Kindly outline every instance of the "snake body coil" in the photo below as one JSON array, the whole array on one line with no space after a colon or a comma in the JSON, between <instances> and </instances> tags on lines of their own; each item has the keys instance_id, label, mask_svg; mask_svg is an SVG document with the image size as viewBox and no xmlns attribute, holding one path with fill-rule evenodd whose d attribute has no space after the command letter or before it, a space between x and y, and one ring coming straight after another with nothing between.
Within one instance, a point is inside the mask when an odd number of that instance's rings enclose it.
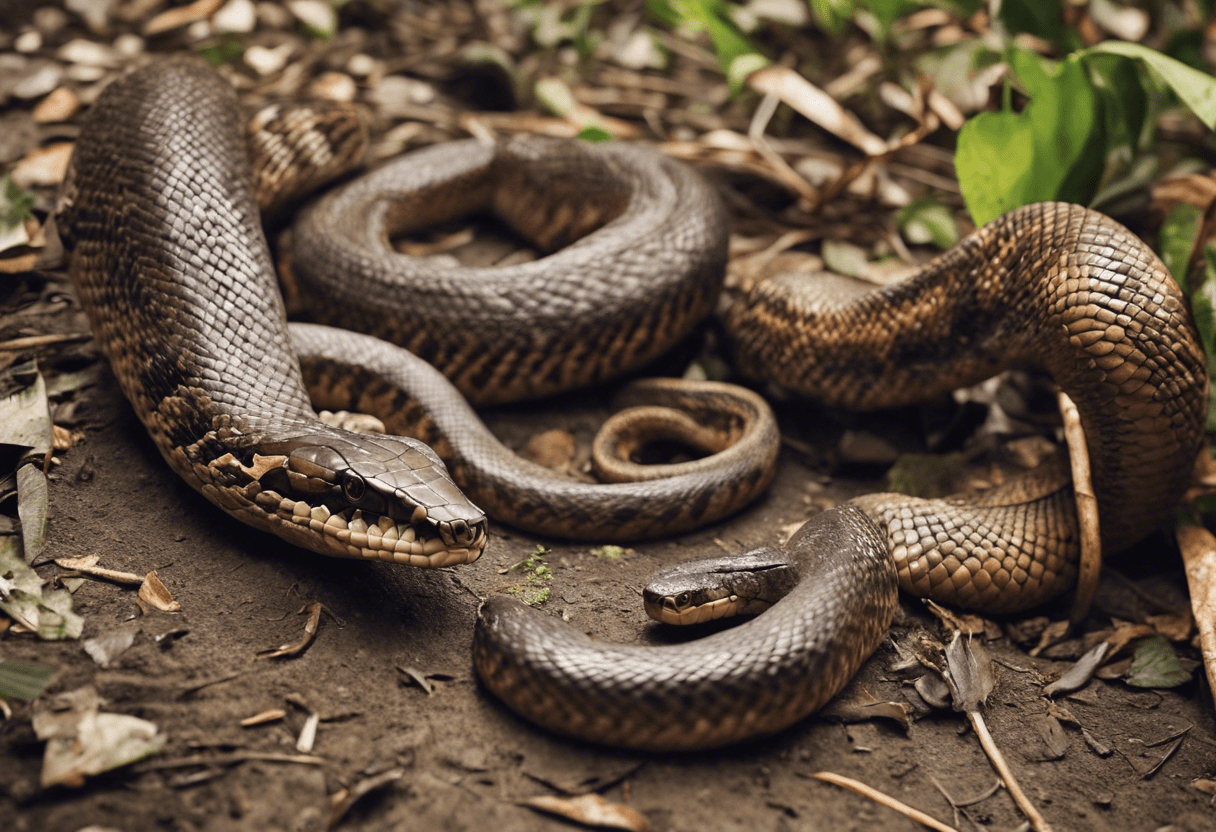
<instances>
[{"instance_id":1,"label":"snake body coil","mask_svg":"<svg viewBox=\"0 0 1216 832\"><path fill-rule=\"evenodd\" d=\"M902 404L977 381L1016 363L1046 368L1078 406L1087 437L1105 550L1116 551L1137 542L1162 522L1185 488L1203 436L1207 383L1203 353L1180 291L1152 250L1110 218L1078 206L1045 203L1021 208L982 227L901 285L878 291L843 290L791 276L760 283L724 316L735 361L745 373L842 406L876 407ZM832 603L807 585L820 579L805 577L785 599L746 625L673 648L624 647L591 641L554 618L533 614L511 599L495 597L484 603L475 636L475 661L484 683L518 712L556 732L604 743L649 749L693 749L722 744L781 729L808 714L847 682L856 666L830 662L820 653L835 632L857 632L858 618L874 625L892 593L878 569L857 569L845 603ZM1075 502L1066 468L1054 464L985 492L936 501L883 493L855 499L830 521L814 517L775 558L797 562L823 522L846 561L858 563L872 546L849 547L838 530L843 517L866 515L907 592L994 612L1028 608L1065 591L1074 581L1078 548ZM878 641L858 636L846 649L870 652ZM799 656L818 663L810 684Z\"/></svg>"}]
</instances>

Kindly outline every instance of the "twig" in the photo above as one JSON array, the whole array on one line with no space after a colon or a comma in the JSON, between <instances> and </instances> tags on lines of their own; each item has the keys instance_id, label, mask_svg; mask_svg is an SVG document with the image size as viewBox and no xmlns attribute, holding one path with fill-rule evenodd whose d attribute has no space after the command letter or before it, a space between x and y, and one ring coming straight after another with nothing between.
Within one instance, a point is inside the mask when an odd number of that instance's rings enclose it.
<instances>
[{"instance_id":1,"label":"twig","mask_svg":"<svg viewBox=\"0 0 1216 832\"><path fill-rule=\"evenodd\" d=\"M0 343L0 351L9 352L30 349L62 343L70 342L87 341L93 336L89 333L57 333L15 338Z\"/></svg>"},{"instance_id":2,"label":"twig","mask_svg":"<svg viewBox=\"0 0 1216 832\"><path fill-rule=\"evenodd\" d=\"M852 778L830 772L817 772L811 775L815 779L844 788L887 807L937 832L958 832L955 828L939 821L931 816Z\"/></svg>"},{"instance_id":3,"label":"twig","mask_svg":"<svg viewBox=\"0 0 1216 832\"><path fill-rule=\"evenodd\" d=\"M967 711L967 716L979 740L981 745L1014 801L1030 822L1033 829L1037 832L1051 832L1051 827L1025 795L988 730L979 710Z\"/></svg>"},{"instance_id":4,"label":"twig","mask_svg":"<svg viewBox=\"0 0 1216 832\"><path fill-rule=\"evenodd\" d=\"M1080 534L1080 560L1075 594L1069 616L1070 623L1075 627L1087 616L1095 594L1101 572L1102 555L1098 503L1093 489L1087 443L1077 407L1064 392L1060 391L1058 395L1059 408L1063 419L1064 434L1068 449Z\"/></svg>"},{"instance_id":5,"label":"twig","mask_svg":"<svg viewBox=\"0 0 1216 832\"><path fill-rule=\"evenodd\" d=\"M204 754L197 754L182 758L166 760L157 760L138 765L136 769L142 772L199 766L216 765L222 766L233 765L249 761L274 762L310 765L325 765L326 759L312 755L290 754L278 752L238 751L218 755Z\"/></svg>"}]
</instances>

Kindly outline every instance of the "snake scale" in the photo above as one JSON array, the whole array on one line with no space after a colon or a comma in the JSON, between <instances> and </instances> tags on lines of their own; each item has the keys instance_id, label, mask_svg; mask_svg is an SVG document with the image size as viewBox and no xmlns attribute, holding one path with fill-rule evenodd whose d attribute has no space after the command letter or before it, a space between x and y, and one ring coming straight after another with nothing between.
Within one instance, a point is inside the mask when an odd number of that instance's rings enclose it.
<instances>
[{"instance_id":1,"label":"snake scale","mask_svg":"<svg viewBox=\"0 0 1216 832\"><path fill-rule=\"evenodd\" d=\"M390 374L317 346L315 370L299 371L257 219L234 96L218 76L194 62L168 59L110 85L86 120L61 202L60 221L73 279L124 391L170 466L211 500L247 522L319 551L351 557L386 557L423 566L473 560L485 545L486 519L452 484L432 450L398 437L356 437L316 422L305 390L352 404L396 396ZM1075 206L1040 205L1021 209L981 228L900 287L853 296L838 290L825 297L780 277L761 284L724 316L733 358L744 372L838 404L874 408L991 375L1012 362L1043 366L1080 407L1089 441L1107 551L1129 546L1158 524L1181 491L1202 436L1207 371L1183 298L1153 253L1107 217ZM499 596L482 605L474 638L475 665L487 687L527 717L560 733L637 748L698 748L779 730L825 702L877 645L895 607L895 578L908 590L997 611L1031 606L1065 589L1075 572L1075 521L1068 478L1049 471L1021 478L994 492L931 503L893 495L871 495L813 520L784 547L801 565L803 579L781 602L743 627L663 650L602 645ZM500 291L501 304L483 317L505 321L509 345L468 347L479 310L458 291L440 333L406 342L494 401L598 379L606 367L567 335L549 342L514 316L543 295ZM583 208L581 188L562 188L566 175L514 173L521 232L552 248L595 228L597 232L524 270L548 280L545 263L565 254L604 261L594 247L619 236L628 201L610 180L619 165L576 163L607 188L608 214ZM353 200L379 238L481 206L510 215L513 205L458 177L476 197L451 196L437 177L424 178L382 206ZM704 304L694 292L636 321L605 305L564 307L583 326L608 317L607 341L633 345L624 353L644 361L651 327L685 331ZM333 239L361 241L338 261L380 260L372 244L336 216L320 221L309 263L338 248ZM724 249L724 232L710 218L683 228L676 249ZM423 292L411 304L439 315L438 291L451 275L422 275ZM568 161L553 143L519 140L510 153ZM524 195L552 185L563 192L553 209L530 210ZM661 271L630 255L606 264L637 278ZM405 323L364 308L365 326L380 335ZM648 245L623 248L634 255L661 239L653 218L640 224ZM442 420L425 415L417 419L444 445ZM485 162L471 143L465 147L476 179ZM336 294L323 295L319 318L339 305ZM370 374L343 390L334 378ZM507 371L523 367L535 375L519 382ZM424 169L448 164L438 149ZM298 329L296 349L315 343ZM302 223L327 215L314 207Z\"/></svg>"}]
</instances>

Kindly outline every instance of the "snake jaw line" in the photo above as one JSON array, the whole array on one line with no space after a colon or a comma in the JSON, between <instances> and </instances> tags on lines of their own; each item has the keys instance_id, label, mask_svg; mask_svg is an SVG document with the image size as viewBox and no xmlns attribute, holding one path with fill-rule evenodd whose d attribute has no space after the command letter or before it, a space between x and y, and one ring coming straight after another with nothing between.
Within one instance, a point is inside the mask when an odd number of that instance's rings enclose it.
<instances>
[{"instance_id":1,"label":"snake jaw line","mask_svg":"<svg viewBox=\"0 0 1216 832\"><path fill-rule=\"evenodd\" d=\"M349 500L355 479L364 489L353 488L361 496L366 493L366 480L353 473L333 477L343 484L332 483L317 470L310 475L293 469L288 455L253 455L251 464L244 464L230 452L215 459L209 468L212 488L204 492L216 499L225 494L222 505L232 504L252 525L277 533L309 549L333 556L384 561L424 568L434 568L471 563L479 558L488 540L484 518L479 524L458 518L445 524L435 520L423 506L414 506L408 522L349 505L339 508L327 504L337 493ZM289 486L301 494L323 500L315 505L307 499L284 495L278 488L269 487L272 480L275 486Z\"/></svg>"}]
</instances>

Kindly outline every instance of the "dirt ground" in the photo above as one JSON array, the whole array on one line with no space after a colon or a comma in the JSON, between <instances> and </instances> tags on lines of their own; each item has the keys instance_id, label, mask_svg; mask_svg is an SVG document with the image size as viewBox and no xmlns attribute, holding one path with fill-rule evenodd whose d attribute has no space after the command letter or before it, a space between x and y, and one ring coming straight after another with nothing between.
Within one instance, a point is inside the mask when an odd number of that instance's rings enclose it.
<instances>
[{"instance_id":1,"label":"dirt ground","mask_svg":"<svg viewBox=\"0 0 1216 832\"><path fill-rule=\"evenodd\" d=\"M770 544L818 509L879 485L880 468L837 464L843 430L856 427L911 450L919 447L921 412L910 410L868 417L842 417L796 401L777 405L787 445L771 492L739 516L695 534L632 546L617 558L589 546L535 539L497 521L485 555L471 566L428 571L330 559L303 552L231 520L181 483L161 459L88 344L38 354L44 372L97 367L96 380L57 403L59 421L83 432L84 442L61 454L51 477L48 557L100 556L102 566L140 574L155 570L181 606L181 613L141 612L133 588L89 580L74 594L87 639L118 630L135 631L133 645L102 668L75 641L43 642L10 633L0 637L0 656L59 668L48 695L92 685L108 703L102 709L153 721L168 739L161 754L72 788L38 786L43 748L31 728L32 705L14 703L12 718L0 722L0 828L21 832L85 830L276 830L363 829L528 830L573 828L519 803L534 796L597 792L640 813L654 830L912 830L920 825L811 776L824 770L853 777L961 829L1015 830L1024 822L962 716L928 708L895 664L890 640L869 661L844 697L862 694L906 704L914 716L908 728L880 719L852 723L817 715L771 738L713 752L663 755L618 752L553 737L518 719L478 686L469 647L478 600L520 582L518 565L543 546L552 572L551 595L538 609L608 640L660 644L683 638L647 621L640 590L655 569L680 561ZM1216 774L1216 719L1203 674L1177 688L1157 691L1099 679L1055 703L1068 713L1061 729L1042 690L1085 650L1077 638L1034 658L1009 636L1016 619L988 627L997 683L984 715L1025 791L1056 830L1215 830L1214 799L1192 783ZM1113 565L1125 578L1106 577L1086 631L1186 605L1186 591L1174 545L1158 535ZM584 451L608 408L609 390L486 412L487 422L513 448L551 427L569 430ZM71 297L60 273L49 281L6 279L0 303L6 334L80 330L83 321L73 304L20 317L31 301ZM297 611L313 600L326 608L315 642L299 657L266 659L257 654L298 640L305 622ZM923 628L945 637L919 600L904 598L891 637L899 640ZM330 806L336 795L382 774L385 781L335 820ZM297 741L311 714L321 717L310 755L297 753ZM240 720L277 707L287 713L279 720L244 728ZM44 562L38 573L48 580L64 570ZM1042 613L1062 618L1064 605Z\"/></svg>"}]
</instances>

